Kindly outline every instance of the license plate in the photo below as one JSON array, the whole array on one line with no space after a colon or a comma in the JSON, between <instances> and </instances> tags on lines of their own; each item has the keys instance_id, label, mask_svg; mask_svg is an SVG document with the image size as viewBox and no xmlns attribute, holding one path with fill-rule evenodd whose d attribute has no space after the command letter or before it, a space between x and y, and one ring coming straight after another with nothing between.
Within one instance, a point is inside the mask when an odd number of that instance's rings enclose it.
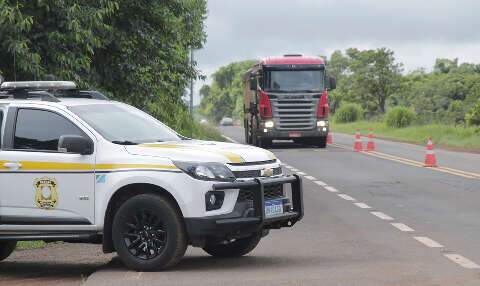
<instances>
[{"instance_id":1,"label":"license plate","mask_svg":"<svg viewBox=\"0 0 480 286\"><path fill-rule=\"evenodd\" d=\"M274 216L276 215L283 214L283 201L281 200L270 200L265 202L265 216L268 217Z\"/></svg>"},{"instance_id":2,"label":"license plate","mask_svg":"<svg viewBox=\"0 0 480 286\"><path fill-rule=\"evenodd\" d=\"M294 138L301 137L301 133L297 132L289 132L289 137Z\"/></svg>"}]
</instances>

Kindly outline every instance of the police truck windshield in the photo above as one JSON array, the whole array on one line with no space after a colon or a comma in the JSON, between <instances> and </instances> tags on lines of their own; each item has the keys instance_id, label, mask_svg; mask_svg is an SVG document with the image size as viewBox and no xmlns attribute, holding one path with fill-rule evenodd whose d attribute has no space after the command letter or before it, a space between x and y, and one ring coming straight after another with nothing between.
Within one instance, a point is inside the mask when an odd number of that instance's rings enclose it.
<instances>
[{"instance_id":1,"label":"police truck windshield","mask_svg":"<svg viewBox=\"0 0 480 286\"><path fill-rule=\"evenodd\" d=\"M290 92L319 92L323 91L324 87L324 70L272 70L268 72L265 81L265 91Z\"/></svg>"},{"instance_id":2,"label":"police truck windshield","mask_svg":"<svg viewBox=\"0 0 480 286\"><path fill-rule=\"evenodd\" d=\"M97 104L73 106L69 109L84 120L106 139L114 143L128 145L151 142L172 141L178 141L182 139L172 130L163 124L147 114L135 108L122 104L117 103L113 104Z\"/></svg>"}]
</instances>

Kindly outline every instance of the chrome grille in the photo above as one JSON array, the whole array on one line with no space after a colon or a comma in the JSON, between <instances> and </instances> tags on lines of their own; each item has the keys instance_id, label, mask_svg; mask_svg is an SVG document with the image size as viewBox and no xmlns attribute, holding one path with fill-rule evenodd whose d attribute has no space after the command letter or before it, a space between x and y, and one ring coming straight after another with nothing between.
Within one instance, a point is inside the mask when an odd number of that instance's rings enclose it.
<instances>
[{"instance_id":1,"label":"chrome grille","mask_svg":"<svg viewBox=\"0 0 480 286\"><path fill-rule=\"evenodd\" d=\"M273 116L275 120L276 129L281 130L310 130L316 128L316 107L318 103L318 98L314 98L310 95L299 95L279 94L272 97L271 100Z\"/></svg>"},{"instance_id":2,"label":"chrome grille","mask_svg":"<svg viewBox=\"0 0 480 286\"><path fill-rule=\"evenodd\" d=\"M252 178L261 177L261 170L248 170L244 171L233 171L233 175L234 174L236 178ZM282 170L281 167L276 167L278 168L273 168L273 176L282 174Z\"/></svg>"}]
</instances>

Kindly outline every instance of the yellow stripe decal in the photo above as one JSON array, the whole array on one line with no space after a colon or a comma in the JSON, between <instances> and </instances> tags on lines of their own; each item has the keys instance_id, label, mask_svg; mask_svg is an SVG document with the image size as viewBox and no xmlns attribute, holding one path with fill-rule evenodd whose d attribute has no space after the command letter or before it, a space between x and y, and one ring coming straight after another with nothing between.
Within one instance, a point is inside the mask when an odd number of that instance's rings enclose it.
<instances>
[{"instance_id":1,"label":"yellow stripe decal","mask_svg":"<svg viewBox=\"0 0 480 286\"><path fill-rule=\"evenodd\" d=\"M34 171L43 170L47 171L51 170L64 171L84 171L105 170L128 169L177 169L177 167L173 165L144 164L101 164L93 165L95 164L77 163L49 162L20 161L21 166L20 171ZM8 170L8 168L4 167L3 164L9 161L0 161L0 169L4 170Z\"/></svg>"},{"instance_id":2,"label":"yellow stripe decal","mask_svg":"<svg viewBox=\"0 0 480 286\"><path fill-rule=\"evenodd\" d=\"M173 165L164 165L144 164L97 164L96 169L98 170L119 169L177 169L177 167Z\"/></svg>"},{"instance_id":3,"label":"yellow stripe decal","mask_svg":"<svg viewBox=\"0 0 480 286\"><path fill-rule=\"evenodd\" d=\"M138 146L144 147L155 148L165 148L180 149L199 150L208 152L216 154L221 154L233 163L240 163L245 162L243 158L241 156L231 152L219 150L218 151L210 150L209 150L205 148L193 146L178 145L172 144L142 144Z\"/></svg>"},{"instance_id":4,"label":"yellow stripe decal","mask_svg":"<svg viewBox=\"0 0 480 286\"><path fill-rule=\"evenodd\" d=\"M94 166L92 164L76 163L49 162L36 162L26 161L22 161L20 162L21 166L20 170L61 170L84 171L90 171L94 170Z\"/></svg>"}]
</instances>

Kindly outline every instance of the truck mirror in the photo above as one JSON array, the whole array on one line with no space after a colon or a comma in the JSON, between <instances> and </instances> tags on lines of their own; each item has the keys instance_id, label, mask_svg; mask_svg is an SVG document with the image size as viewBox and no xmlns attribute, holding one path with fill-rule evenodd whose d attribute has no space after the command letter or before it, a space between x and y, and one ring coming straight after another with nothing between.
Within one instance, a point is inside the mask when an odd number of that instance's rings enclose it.
<instances>
[{"instance_id":1,"label":"truck mirror","mask_svg":"<svg viewBox=\"0 0 480 286\"><path fill-rule=\"evenodd\" d=\"M329 77L328 80L329 78L328 85L328 90L334 90L336 87L336 78L334 77Z\"/></svg>"},{"instance_id":2,"label":"truck mirror","mask_svg":"<svg viewBox=\"0 0 480 286\"><path fill-rule=\"evenodd\" d=\"M250 78L249 82L250 88L250 90L256 91L257 89L257 81L255 77L251 77L253 78Z\"/></svg>"}]
</instances>

